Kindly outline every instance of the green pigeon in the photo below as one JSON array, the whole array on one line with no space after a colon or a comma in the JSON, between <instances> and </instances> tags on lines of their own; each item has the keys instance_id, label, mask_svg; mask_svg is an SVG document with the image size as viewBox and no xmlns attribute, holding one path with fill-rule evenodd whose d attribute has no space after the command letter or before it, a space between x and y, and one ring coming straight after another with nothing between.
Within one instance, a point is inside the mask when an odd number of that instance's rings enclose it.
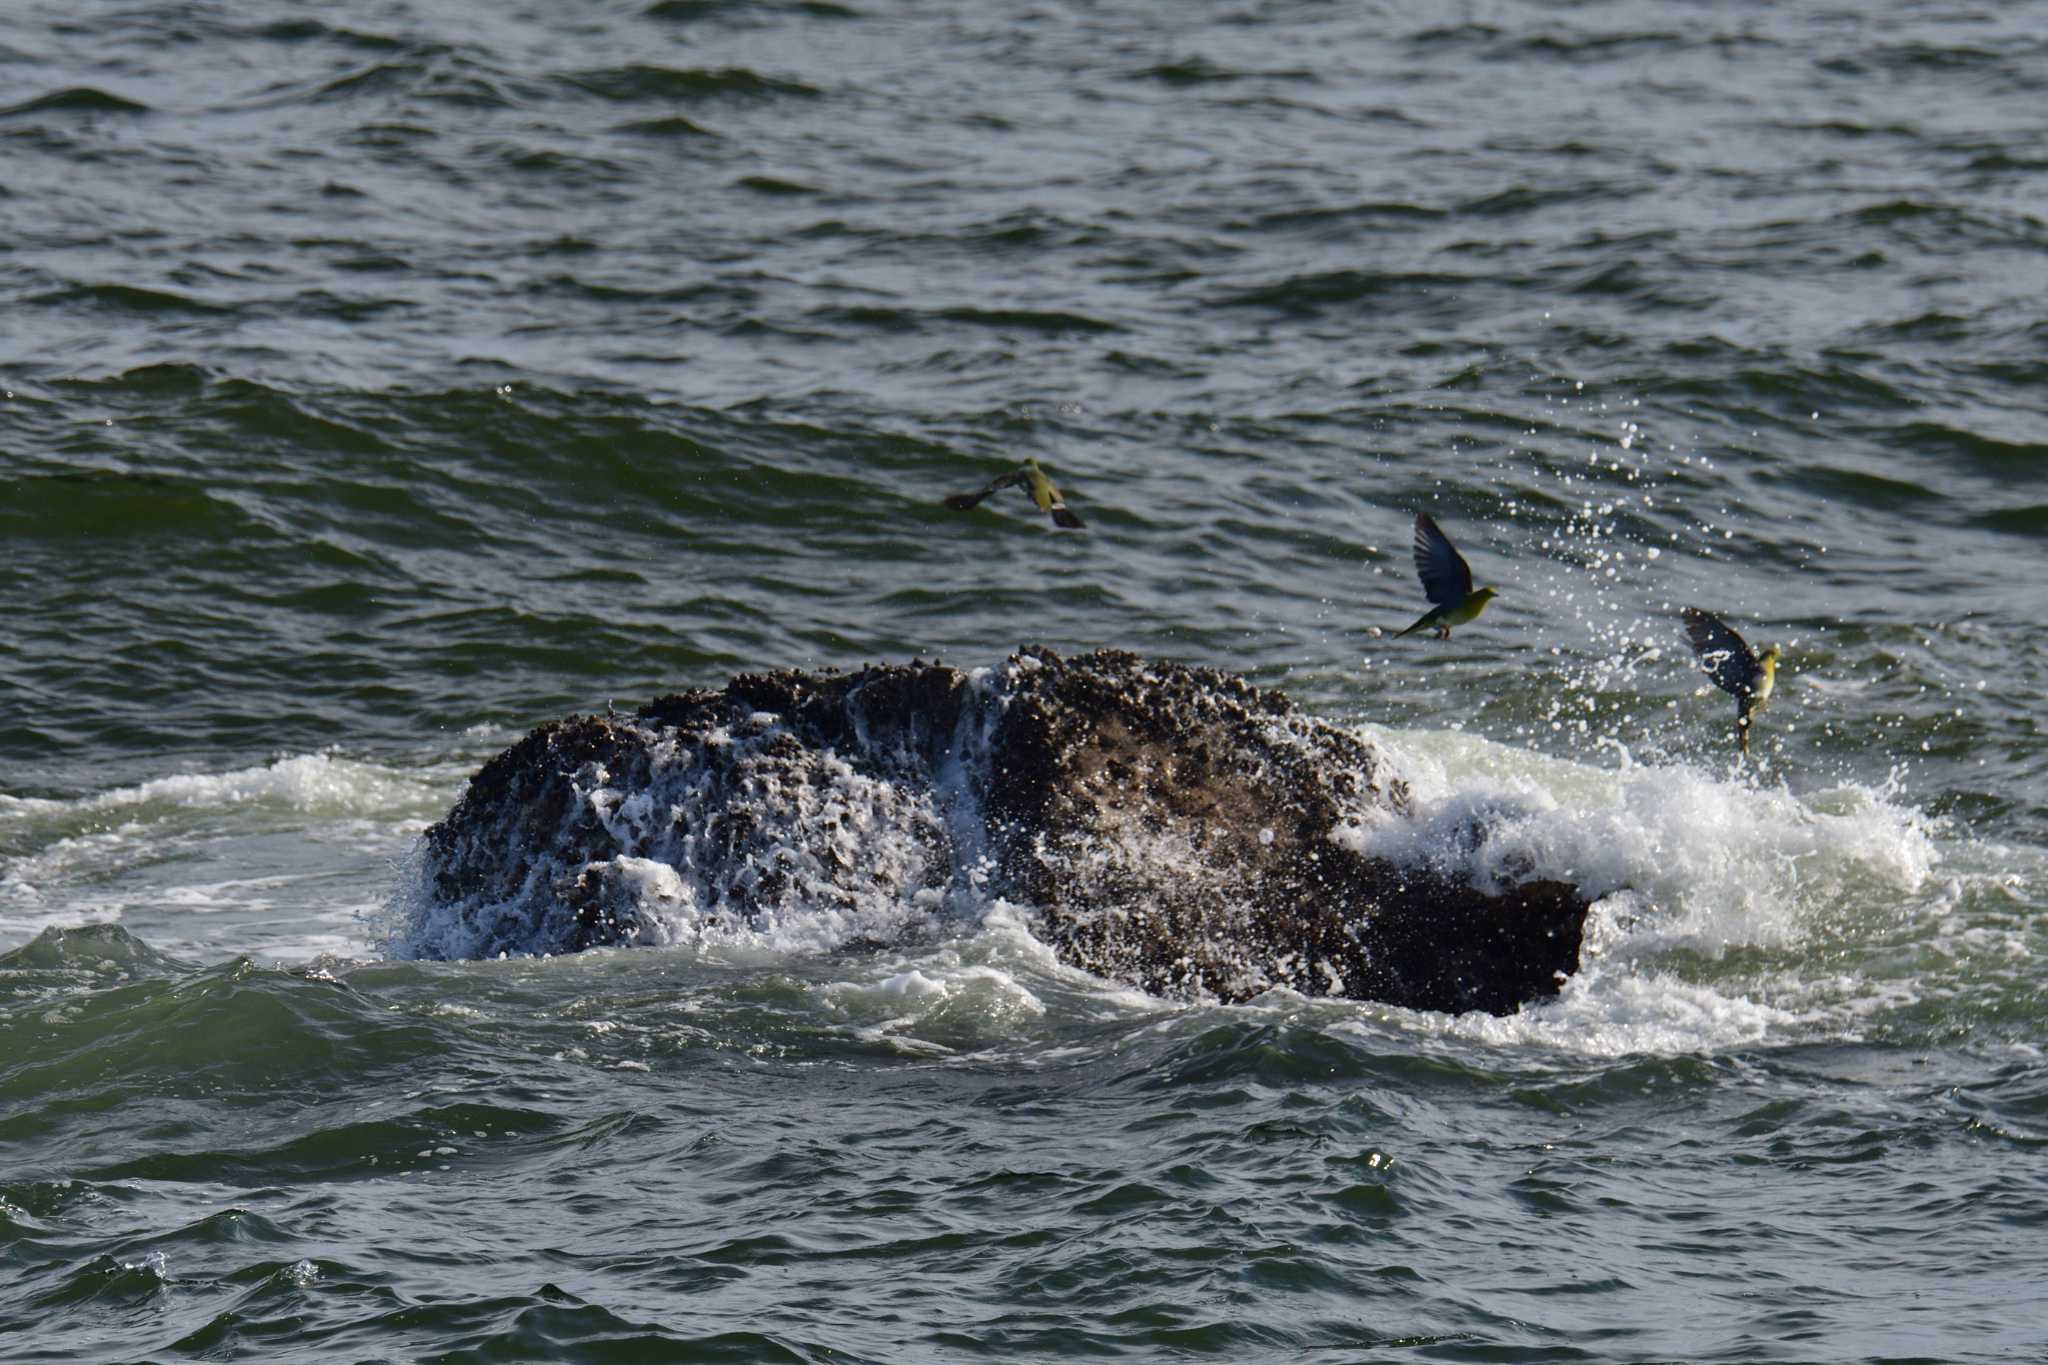
<instances>
[{"instance_id":1,"label":"green pigeon","mask_svg":"<svg viewBox=\"0 0 2048 1365\"><path fill-rule=\"evenodd\" d=\"M1393 638L1400 638L1426 627L1434 627L1438 639L1448 640L1452 627L1474 621L1498 593L1494 587L1473 588L1472 570L1428 513L1416 514L1413 551L1417 570L1427 599L1435 605L1427 614Z\"/></svg>"},{"instance_id":2,"label":"green pigeon","mask_svg":"<svg viewBox=\"0 0 2048 1365\"><path fill-rule=\"evenodd\" d=\"M1767 646L1760 654L1753 653L1743 637L1712 612L1689 606L1681 610L1690 646L1715 686L1737 698L1737 733L1740 752L1746 756L1750 750L1750 733L1753 714L1764 707L1772 694L1780 654L1776 645Z\"/></svg>"},{"instance_id":3,"label":"green pigeon","mask_svg":"<svg viewBox=\"0 0 2048 1365\"><path fill-rule=\"evenodd\" d=\"M1023 467L997 477L979 491L950 495L944 499L945 505L958 510L969 510L994 493L1005 488L1023 485L1039 510L1047 512L1056 526L1071 529L1081 529L1085 523L1066 506L1059 490L1034 459L1030 459Z\"/></svg>"}]
</instances>

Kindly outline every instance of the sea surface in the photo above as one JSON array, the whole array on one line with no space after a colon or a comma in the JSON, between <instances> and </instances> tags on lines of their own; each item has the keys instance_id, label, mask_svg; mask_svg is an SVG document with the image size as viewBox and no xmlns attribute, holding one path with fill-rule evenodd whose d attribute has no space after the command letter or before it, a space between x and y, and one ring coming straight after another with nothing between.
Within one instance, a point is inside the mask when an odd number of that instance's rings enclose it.
<instances>
[{"instance_id":1,"label":"sea surface","mask_svg":"<svg viewBox=\"0 0 2048 1365\"><path fill-rule=\"evenodd\" d=\"M0 1360L659 1361L2034 1362L2048 1355L2048 43L2043 3L1330 3L1313 0L676 0L11 3L0 31ZM764 669L926 659L995 670L1021 645L1109 647L1238 671L1383 744L1417 791L1408 856L1432 858L1474 813L1514 827L1542 870L1599 891L1586 965L1555 1000L1500 1019L1271 995L1241 1007L1155 999L1059 965L1032 932L1031 907L987 897L887 948L855 947L824 912L684 946L478 962L422 961L407 860L480 763L538 723ZM1677 625L1691 603L1786 654L1748 766ZM1448 642L1391 636L1425 610L1408 539L1426 509L1502 596ZM1088 525L1062 532L1010 490L963 514L940 501L1039 458Z\"/></svg>"}]
</instances>

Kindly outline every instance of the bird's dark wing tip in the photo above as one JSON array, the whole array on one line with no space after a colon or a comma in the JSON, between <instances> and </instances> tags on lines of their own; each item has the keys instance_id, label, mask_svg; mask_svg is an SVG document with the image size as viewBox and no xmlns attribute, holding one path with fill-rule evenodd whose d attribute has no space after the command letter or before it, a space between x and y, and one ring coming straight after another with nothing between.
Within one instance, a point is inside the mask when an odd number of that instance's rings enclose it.
<instances>
[{"instance_id":1,"label":"bird's dark wing tip","mask_svg":"<svg viewBox=\"0 0 2048 1365\"><path fill-rule=\"evenodd\" d=\"M1472 575L1469 567L1428 513L1418 512L1416 516L1413 551L1416 569L1427 599L1434 604L1448 606L1462 602L1472 591Z\"/></svg>"},{"instance_id":2,"label":"bird's dark wing tip","mask_svg":"<svg viewBox=\"0 0 2048 1365\"><path fill-rule=\"evenodd\" d=\"M1063 506L1052 509L1051 516L1056 525L1070 529L1083 529L1085 524L1079 516Z\"/></svg>"},{"instance_id":3,"label":"bird's dark wing tip","mask_svg":"<svg viewBox=\"0 0 2048 1365\"><path fill-rule=\"evenodd\" d=\"M944 500L944 505L955 510L970 510L977 506L986 494L980 493L961 493L947 496Z\"/></svg>"},{"instance_id":4,"label":"bird's dark wing tip","mask_svg":"<svg viewBox=\"0 0 2048 1365\"><path fill-rule=\"evenodd\" d=\"M1753 654L1742 637L1715 614L1695 607L1684 607L1681 612L1689 643L1698 661L1718 688L1740 698L1753 687L1759 667Z\"/></svg>"},{"instance_id":5,"label":"bird's dark wing tip","mask_svg":"<svg viewBox=\"0 0 2048 1365\"><path fill-rule=\"evenodd\" d=\"M1728 628L1715 614L1693 606L1686 606L1681 609L1681 616L1689 641L1696 652L1725 647Z\"/></svg>"}]
</instances>

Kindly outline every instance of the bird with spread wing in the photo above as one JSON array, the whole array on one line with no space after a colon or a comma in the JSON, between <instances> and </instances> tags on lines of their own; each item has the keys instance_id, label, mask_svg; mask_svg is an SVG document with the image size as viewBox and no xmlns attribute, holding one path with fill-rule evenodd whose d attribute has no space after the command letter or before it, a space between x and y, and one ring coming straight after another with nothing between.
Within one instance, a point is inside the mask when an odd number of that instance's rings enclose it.
<instances>
[{"instance_id":1,"label":"bird with spread wing","mask_svg":"<svg viewBox=\"0 0 2048 1365\"><path fill-rule=\"evenodd\" d=\"M1475 620L1499 591L1491 586L1474 589L1471 569L1428 513L1417 513L1414 532L1414 560L1427 599L1434 605L1432 610L1393 638L1398 638L1432 626L1438 639L1449 640L1451 628Z\"/></svg>"},{"instance_id":2,"label":"bird with spread wing","mask_svg":"<svg viewBox=\"0 0 2048 1365\"><path fill-rule=\"evenodd\" d=\"M1034 458L1018 469L998 476L979 491L950 495L944 499L945 505L958 510L970 510L992 494L1005 488L1023 486L1038 509L1047 513L1056 526L1071 529L1081 529L1085 523L1067 507L1058 488L1040 467Z\"/></svg>"},{"instance_id":3,"label":"bird with spread wing","mask_svg":"<svg viewBox=\"0 0 2048 1365\"><path fill-rule=\"evenodd\" d=\"M1737 698L1737 741L1741 754L1749 754L1753 714L1766 705L1772 695L1780 654L1776 645L1767 646L1760 654L1754 653L1742 636L1712 612L1688 606L1681 612L1689 643L1701 666L1717 688Z\"/></svg>"}]
</instances>

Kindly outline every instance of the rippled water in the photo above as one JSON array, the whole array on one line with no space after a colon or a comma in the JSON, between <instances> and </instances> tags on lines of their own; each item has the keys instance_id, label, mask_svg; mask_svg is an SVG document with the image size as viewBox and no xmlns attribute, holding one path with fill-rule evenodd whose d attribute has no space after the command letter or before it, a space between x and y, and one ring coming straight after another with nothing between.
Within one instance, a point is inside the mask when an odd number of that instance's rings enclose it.
<instances>
[{"instance_id":1,"label":"rippled water","mask_svg":"<svg viewBox=\"0 0 2048 1365\"><path fill-rule=\"evenodd\" d=\"M514 9L393 0L346 6L17 6L0 39L0 1347L6 1359L938 1360L1085 1356L1582 1361L2034 1360L2048 1353L2048 1066L2042 1059L2048 870L2044 281L2048 268L2048 48L2038 6L1339 5L644 3ZM1512 823L1519 849L1602 892L1588 965L1557 1001L1502 1021L1274 997L1233 1009L1156 1001L1059 967L1004 902L877 953L796 924L685 949L444 965L393 957L392 907L409 848L480 762L537 722L755 669L930 657L992 667L1023 642L1140 652L1242 671L1387 744L1416 785L1419 821L1376 837L1438 859L1473 811ZM1694 602L1788 654L1752 772L1731 764L1727 698L1700 692L1674 618ZM1502 598L1448 643L1386 637L1424 609L1406 545L1413 511L1430 509ZM1057 533L1012 492L964 514L939 505L1031 455L1046 462L1089 527Z\"/></svg>"}]
</instances>

